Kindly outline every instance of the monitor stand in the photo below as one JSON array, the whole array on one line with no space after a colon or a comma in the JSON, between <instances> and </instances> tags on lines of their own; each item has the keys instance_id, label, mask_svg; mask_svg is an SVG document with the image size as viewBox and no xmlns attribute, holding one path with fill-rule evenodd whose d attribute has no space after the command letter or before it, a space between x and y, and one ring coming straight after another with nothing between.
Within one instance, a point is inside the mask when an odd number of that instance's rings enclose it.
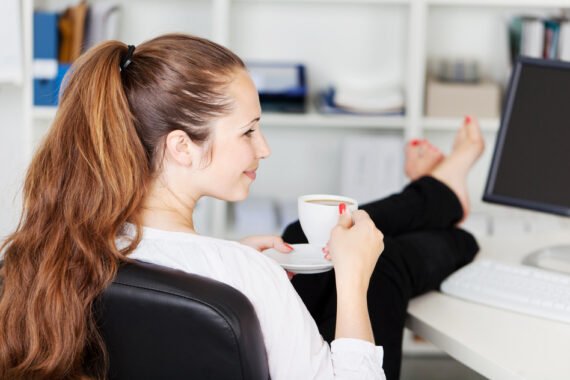
<instances>
[{"instance_id":1,"label":"monitor stand","mask_svg":"<svg viewBox=\"0 0 570 380\"><path fill-rule=\"evenodd\" d=\"M543 269L560 272L566 274L570 274L570 245L561 245L559 246L547 247L533 252L527 255L522 262L523 264L537 267Z\"/></svg>"}]
</instances>

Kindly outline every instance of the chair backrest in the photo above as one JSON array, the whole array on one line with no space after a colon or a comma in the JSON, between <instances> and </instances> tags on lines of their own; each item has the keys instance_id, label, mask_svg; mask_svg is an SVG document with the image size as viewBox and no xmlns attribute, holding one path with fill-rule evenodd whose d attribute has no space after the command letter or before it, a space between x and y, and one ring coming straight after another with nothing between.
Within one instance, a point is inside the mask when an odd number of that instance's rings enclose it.
<instances>
[{"instance_id":1,"label":"chair backrest","mask_svg":"<svg viewBox=\"0 0 570 380\"><path fill-rule=\"evenodd\" d=\"M134 261L121 266L115 280L102 295L95 307L102 335L105 341L110 360L109 379L269 379L269 373L266 352L258 319L251 303L241 292L223 283L204 277L156 265Z\"/></svg>"}]
</instances>

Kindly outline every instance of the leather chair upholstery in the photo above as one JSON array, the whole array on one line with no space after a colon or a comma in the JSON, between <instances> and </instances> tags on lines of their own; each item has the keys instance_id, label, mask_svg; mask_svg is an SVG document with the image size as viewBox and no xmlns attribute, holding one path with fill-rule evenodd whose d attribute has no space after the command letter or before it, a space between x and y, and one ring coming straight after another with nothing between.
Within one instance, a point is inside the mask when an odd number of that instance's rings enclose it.
<instances>
[{"instance_id":1,"label":"leather chair upholstery","mask_svg":"<svg viewBox=\"0 0 570 380\"><path fill-rule=\"evenodd\" d=\"M115 279L102 295L96 307L100 330L107 346L110 362L109 379L270 379L266 353L259 322L251 303L242 293L227 285L211 279L152 264L135 261L121 266Z\"/></svg>"}]
</instances>

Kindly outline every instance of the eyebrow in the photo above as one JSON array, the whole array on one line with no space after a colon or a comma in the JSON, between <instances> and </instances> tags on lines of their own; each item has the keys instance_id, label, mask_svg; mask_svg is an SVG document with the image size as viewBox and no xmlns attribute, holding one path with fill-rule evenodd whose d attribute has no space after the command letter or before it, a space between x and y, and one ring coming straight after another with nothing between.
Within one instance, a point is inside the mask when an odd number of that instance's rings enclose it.
<instances>
[{"instance_id":1,"label":"eyebrow","mask_svg":"<svg viewBox=\"0 0 570 380\"><path fill-rule=\"evenodd\" d=\"M240 128L245 128L250 126L252 124L256 122L260 121L260 116L259 116L255 118L245 125L244 125Z\"/></svg>"}]
</instances>

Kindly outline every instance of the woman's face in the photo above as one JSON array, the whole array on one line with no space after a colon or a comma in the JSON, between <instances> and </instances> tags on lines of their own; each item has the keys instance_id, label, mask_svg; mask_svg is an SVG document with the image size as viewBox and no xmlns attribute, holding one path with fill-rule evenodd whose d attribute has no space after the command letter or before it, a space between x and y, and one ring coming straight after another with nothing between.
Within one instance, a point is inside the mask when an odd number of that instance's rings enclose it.
<instances>
[{"instance_id":1,"label":"woman's face","mask_svg":"<svg viewBox=\"0 0 570 380\"><path fill-rule=\"evenodd\" d=\"M212 132L212 154L210 164L201 170L200 179L203 195L210 196L229 201L237 201L245 199L248 195L250 186L255 179L256 173L260 160L270 155L270 149L260 129L260 122L261 110L257 91L248 73L244 70L239 70L236 74L228 89L229 93L233 100L233 109L231 113L215 121Z\"/></svg>"}]
</instances>

